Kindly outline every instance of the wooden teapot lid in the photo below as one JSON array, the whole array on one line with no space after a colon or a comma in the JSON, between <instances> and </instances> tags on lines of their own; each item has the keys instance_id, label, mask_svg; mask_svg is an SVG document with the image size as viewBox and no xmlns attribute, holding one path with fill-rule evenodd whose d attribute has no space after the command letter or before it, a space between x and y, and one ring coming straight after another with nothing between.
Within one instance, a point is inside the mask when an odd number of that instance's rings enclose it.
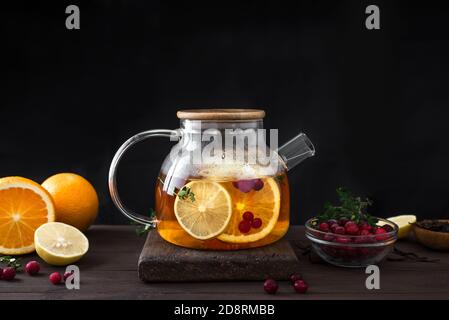
<instances>
[{"instance_id":1,"label":"wooden teapot lid","mask_svg":"<svg viewBox=\"0 0 449 320\"><path fill-rule=\"evenodd\" d=\"M263 119L265 116L265 111L260 109L187 109L185 110L181 110L177 112L177 116L179 119L198 120L254 120Z\"/></svg>"}]
</instances>

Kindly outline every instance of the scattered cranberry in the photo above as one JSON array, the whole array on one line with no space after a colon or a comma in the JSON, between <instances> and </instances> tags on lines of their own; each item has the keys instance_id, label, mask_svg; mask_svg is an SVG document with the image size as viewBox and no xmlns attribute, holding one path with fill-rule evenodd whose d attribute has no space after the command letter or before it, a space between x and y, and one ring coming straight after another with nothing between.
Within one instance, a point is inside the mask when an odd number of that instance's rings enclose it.
<instances>
[{"instance_id":1,"label":"scattered cranberry","mask_svg":"<svg viewBox=\"0 0 449 320\"><path fill-rule=\"evenodd\" d=\"M63 277L64 283L68 278L69 277L74 273L72 272L65 272L63 275Z\"/></svg>"},{"instance_id":2,"label":"scattered cranberry","mask_svg":"<svg viewBox=\"0 0 449 320\"><path fill-rule=\"evenodd\" d=\"M249 211L245 211L247 212L244 212L242 216L243 220L250 222L253 221L254 217L253 213Z\"/></svg>"},{"instance_id":3,"label":"scattered cranberry","mask_svg":"<svg viewBox=\"0 0 449 320\"><path fill-rule=\"evenodd\" d=\"M308 288L308 286L306 282L304 280L300 279L301 280L296 280L293 285L294 288L297 293L306 293Z\"/></svg>"},{"instance_id":4,"label":"scattered cranberry","mask_svg":"<svg viewBox=\"0 0 449 320\"><path fill-rule=\"evenodd\" d=\"M36 261L31 261L27 263L25 267L25 271L30 275L36 275L40 270L40 264Z\"/></svg>"},{"instance_id":5,"label":"scattered cranberry","mask_svg":"<svg viewBox=\"0 0 449 320\"><path fill-rule=\"evenodd\" d=\"M290 276L290 279L293 285L297 280L302 280L302 275L300 274L294 274Z\"/></svg>"},{"instance_id":6,"label":"scattered cranberry","mask_svg":"<svg viewBox=\"0 0 449 320\"><path fill-rule=\"evenodd\" d=\"M323 223L320 223L319 228L319 230L324 232L328 232L330 227L329 228L329 224L325 222L321 222Z\"/></svg>"},{"instance_id":7,"label":"scattered cranberry","mask_svg":"<svg viewBox=\"0 0 449 320\"><path fill-rule=\"evenodd\" d=\"M7 267L2 270L2 279L8 281L10 281L14 279L16 275L16 270L14 268L10 267Z\"/></svg>"},{"instance_id":8,"label":"scattered cranberry","mask_svg":"<svg viewBox=\"0 0 449 320\"><path fill-rule=\"evenodd\" d=\"M259 218L255 218L251 223L252 228L258 229L259 228L260 228L262 224L262 220Z\"/></svg>"},{"instance_id":9,"label":"scattered cranberry","mask_svg":"<svg viewBox=\"0 0 449 320\"><path fill-rule=\"evenodd\" d=\"M54 273L50 274L49 278L50 282L51 282L55 285L56 285L60 284L62 279L61 275L57 272L52 272Z\"/></svg>"},{"instance_id":10,"label":"scattered cranberry","mask_svg":"<svg viewBox=\"0 0 449 320\"><path fill-rule=\"evenodd\" d=\"M277 292L278 288L278 283L273 279L267 279L264 283L264 290L269 294L274 294Z\"/></svg>"},{"instance_id":11,"label":"scattered cranberry","mask_svg":"<svg viewBox=\"0 0 449 320\"><path fill-rule=\"evenodd\" d=\"M262 189L264 185L264 182L260 179L256 179L255 183L254 184L253 189L256 191L258 191Z\"/></svg>"},{"instance_id":12,"label":"scattered cranberry","mask_svg":"<svg viewBox=\"0 0 449 320\"><path fill-rule=\"evenodd\" d=\"M359 231L359 227L354 222L350 221L346 223L345 228L345 233L348 234L353 235L357 235Z\"/></svg>"},{"instance_id":13,"label":"scattered cranberry","mask_svg":"<svg viewBox=\"0 0 449 320\"><path fill-rule=\"evenodd\" d=\"M240 232L243 233L248 233L250 231L251 227L251 223L247 221L244 220L240 222L238 226Z\"/></svg>"},{"instance_id":14,"label":"scattered cranberry","mask_svg":"<svg viewBox=\"0 0 449 320\"><path fill-rule=\"evenodd\" d=\"M343 234L341 235L345 234L345 228L341 226L338 226L334 228L334 233L339 234Z\"/></svg>"}]
</instances>

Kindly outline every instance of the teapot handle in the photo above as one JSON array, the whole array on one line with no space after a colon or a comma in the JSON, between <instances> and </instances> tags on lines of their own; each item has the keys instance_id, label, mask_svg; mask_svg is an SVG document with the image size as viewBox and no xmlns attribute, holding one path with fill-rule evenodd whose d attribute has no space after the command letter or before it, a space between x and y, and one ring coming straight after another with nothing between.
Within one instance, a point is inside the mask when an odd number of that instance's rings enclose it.
<instances>
[{"instance_id":1,"label":"teapot handle","mask_svg":"<svg viewBox=\"0 0 449 320\"><path fill-rule=\"evenodd\" d=\"M116 153L113 159L110 167L108 181L111 198L118 209L126 216L133 221L143 224L155 226L156 222L155 220L151 220L147 217L136 213L125 206L122 201L118 193L117 186L116 175L117 167L124 153L133 145L143 140L154 137L169 137L173 141L175 137L177 141L182 135L181 130L157 129L159 130L150 130L139 133L133 136L123 143Z\"/></svg>"}]
</instances>

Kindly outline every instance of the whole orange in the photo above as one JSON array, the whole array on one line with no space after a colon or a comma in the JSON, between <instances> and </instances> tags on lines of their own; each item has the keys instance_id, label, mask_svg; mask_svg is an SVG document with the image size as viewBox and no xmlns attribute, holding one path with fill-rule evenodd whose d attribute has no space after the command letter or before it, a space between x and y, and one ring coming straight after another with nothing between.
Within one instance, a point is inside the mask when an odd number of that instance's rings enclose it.
<instances>
[{"instance_id":1,"label":"whole orange","mask_svg":"<svg viewBox=\"0 0 449 320\"><path fill-rule=\"evenodd\" d=\"M45 180L42 185L52 196L55 206L55 213L56 221L71 225L82 231L86 231L96 218L98 213L99 202L97 194L91 183L81 176L73 173L61 173L52 176Z\"/></svg>"}]
</instances>

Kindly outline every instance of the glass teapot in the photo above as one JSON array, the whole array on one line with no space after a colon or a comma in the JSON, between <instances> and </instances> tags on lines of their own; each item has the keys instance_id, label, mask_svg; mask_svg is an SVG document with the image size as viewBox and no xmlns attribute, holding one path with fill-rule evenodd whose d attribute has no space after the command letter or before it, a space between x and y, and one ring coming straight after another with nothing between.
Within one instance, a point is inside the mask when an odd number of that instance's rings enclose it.
<instances>
[{"instance_id":1,"label":"glass teapot","mask_svg":"<svg viewBox=\"0 0 449 320\"><path fill-rule=\"evenodd\" d=\"M290 199L287 171L315 153L314 147L305 134L300 133L278 149L277 144L277 130L270 130L270 147L267 146L267 133L263 126L264 111L255 109L193 109L177 111L177 115L180 120L180 128L175 130L151 130L139 133L129 139L119 148L112 161L109 173L109 188L113 202L124 215L136 222L156 227L161 237L169 242L180 246L197 249L230 250L258 247L273 243L285 235L289 227ZM163 162L156 184L155 193L155 216L150 217L136 213L124 206L117 191L116 172L120 160L125 152L135 143L151 137L167 137L177 142Z\"/></svg>"}]
</instances>

